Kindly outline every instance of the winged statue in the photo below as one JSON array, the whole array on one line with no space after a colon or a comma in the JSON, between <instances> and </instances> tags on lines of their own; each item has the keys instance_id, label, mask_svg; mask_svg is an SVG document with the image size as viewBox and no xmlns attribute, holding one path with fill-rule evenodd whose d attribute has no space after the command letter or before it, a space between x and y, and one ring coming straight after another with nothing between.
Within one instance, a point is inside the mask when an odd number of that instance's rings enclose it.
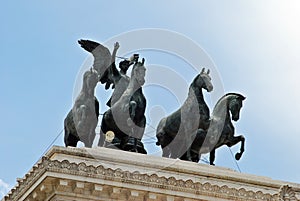
<instances>
[{"instance_id":1,"label":"winged statue","mask_svg":"<svg viewBox=\"0 0 300 201\"><path fill-rule=\"evenodd\" d=\"M144 113L145 113L146 101L142 91L142 87L145 74L143 71L145 71L144 60L141 62L138 61L140 55L134 54L129 58L124 58L119 64L119 69L117 68L116 63L117 52L120 46L118 42L114 43L114 48L111 55L109 49L95 41L87 40L79 40L78 42L81 46L84 49L92 54L94 58L93 69L98 72L99 78L98 82L105 84L105 89L114 89L110 98L106 104L112 109L105 112L102 119L99 146L103 146L103 141L107 133L113 132L115 136L115 139L111 141L114 146L119 143L122 145L116 147L129 151L137 151L141 153L146 153L143 147L141 140L144 132L146 121ZM130 77L126 75L127 71L132 64L134 66ZM121 111L115 108L128 108ZM126 116L126 118L117 118L121 116ZM113 113L113 115L108 115Z\"/></svg>"}]
</instances>

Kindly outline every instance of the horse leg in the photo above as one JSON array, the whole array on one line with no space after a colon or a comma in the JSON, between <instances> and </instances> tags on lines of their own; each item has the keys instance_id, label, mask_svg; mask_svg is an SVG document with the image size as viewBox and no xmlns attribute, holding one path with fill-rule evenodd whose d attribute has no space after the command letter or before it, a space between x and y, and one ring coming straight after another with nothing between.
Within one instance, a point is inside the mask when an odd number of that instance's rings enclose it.
<instances>
[{"instance_id":1,"label":"horse leg","mask_svg":"<svg viewBox=\"0 0 300 201\"><path fill-rule=\"evenodd\" d=\"M184 145L184 149L188 150L186 152L186 156L188 161L195 161L194 158L195 158L193 154L192 148L193 144L195 141L197 136L197 132L194 133L194 134L190 136L186 134L184 140L185 144ZM198 159L198 153L196 158ZM187 133L189 132L184 132Z\"/></svg>"},{"instance_id":2,"label":"horse leg","mask_svg":"<svg viewBox=\"0 0 300 201\"><path fill-rule=\"evenodd\" d=\"M138 153L137 144L137 138L134 138L134 151Z\"/></svg>"},{"instance_id":3,"label":"horse leg","mask_svg":"<svg viewBox=\"0 0 300 201\"><path fill-rule=\"evenodd\" d=\"M245 137L242 135L240 136L241 140L241 145L240 152L235 155L236 160L239 160L240 159L242 155L245 150Z\"/></svg>"},{"instance_id":4,"label":"horse leg","mask_svg":"<svg viewBox=\"0 0 300 201\"><path fill-rule=\"evenodd\" d=\"M108 111L106 111L103 115L101 124L100 133L100 137L98 142L98 146L103 147L101 146L105 146L105 142L106 138L105 140L106 136L105 135L108 130L108 125L107 127L106 119L109 119Z\"/></svg>"},{"instance_id":5,"label":"horse leg","mask_svg":"<svg viewBox=\"0 0 300 201\"><path fill-rule=\"evenodd\" d=\"M130 116L132 120L134 118L136 113L137 103L134 101L130 101L129 105L130 111Z\"/></svg>"},{"instance_id":6,"label":"horse leg","mask_svg":"<svg viewBox=\"0 0 300 201\"><path fill-rule=\"evenodd\" d=\"M133 139L133 149L132 147L131 152L138 152L137 147L137 140L136 135L135 137L136 132L134 128L132 128L131 131L131 136ZM130 140L130 137L129 138Z\"/></svg>"},{"instance_id":7,"label":"horse leg","mask_svg":"<svg viewBox=\"0 0 300 201\"><path fill-rule=\"evenodd\" d=\"M86 146L90 148L92 147L94 139L96 134L94 129L92 129L88 137L87 136L87 141L88 141Z\"/></svg>"},{"instance_id":8,"label":"horse leg","mask_svg":"<svg viewBox=\"0 0 300 201\"><path fill-rule=\"evenodd\" d=\"M100 137L98 142L98 146L101 147L103 147L105 143L105 137L104 133L102 129L102 127L101 125L100 132ZM103 124L103 121L102 122Z\"/></svg>"},{"instance_id":9,"label":"horse leg","mask_svg":"<svg viewBox=\"0 0 300 201\"><path fill-rule=\"evenodd\" d=\"M236 153L235 158L237 160L239 160L240 159L242 155L245 150L245 137L243 135L239 135L241 136L238 136L230 138L228 143L225 144L229 147L230 147L238 143L239 142L241 142L240 152L238 153Z\"/></svg>"},{"instance_id":10,"label":"horse leg","mask_svg":"<svg viewBox=\"0 0 300 201\"><path fill-rule=\"evenodd\" d=\"M187 150L185 154L186 158L187 161L198 162L199 160L199 153L196 152L192 150L192 149L191 145L188 149L187 147Z\"/></svg>"},{"instance_id":11,"label":"horse leg","mask_svg":"<svg viewBox=\"0 0 300 201\"><path fill-rule=\"evenodd\" d=\"M216 165L214 164L215 156L215 149L213 149L210 153L210 165Z\"/></svg>"},{"instance_id":12,"label":"horse leg","mask_svg":"<svg viewBox=\"0 0 300 201\"><path fill-rule=\"evenodd\" d=\"M75 147L76 147L79 140L78 134L76 130L74 121L73 120L73 116L72 109L68 114L64 121L64 142L66 147L70 146Z\"/></svg>"},{"instance_id":13,"label":"horse leg","mask_svg":"<svg viewBox=\"0 0 300 201\"><path fill-rule=\"evenodd\" d=\"M166 147L162 148L162 153L163 151L162 156L165 157L169 158L171 153L170 154L170 150L169 147Z\"/></svg>"},{"instance_id":14,"label":"horse leg","mask_svg":"<svg viewBox=\"0 0 300 201\"><path fill-rule=\"evenodd\" d=\"M98 146L102 147L103 146L104 146L105 141L105 137L103 132L101 128L100 131L100 137L98 142Z\"/></svg>"},{"instance_id":15,"label":"horse leg","mask_svg":"<svg viewBox=\"0 0 300 201\"><path fill-rule=\"evenodd\" d=\"M189 147L186 152L186 160L188 161L192 161L191 150Z\"/></svg>"},{"instance_id":16,"label":"horse leg","mask_svg":"<svg viewBox=\"0 0 300 201\"><path fill-rule=\"evenodd\" d=\"M78 142L78 138L72 134L67 134L69 135L66 135L64 140L65 144L66 147L70 146L72 147L76 147Z\"/></svg>"},{"instance_id":17,"label":"horse leg","mask_svg":"<svg viewBox=\"0 0 300 201\"><path fill-rule=\"evenodd\" d=\"M198 153L191 151L191 161L194 162L198 163L201 157L202 156Z\"/></svg>"}]
</instances>

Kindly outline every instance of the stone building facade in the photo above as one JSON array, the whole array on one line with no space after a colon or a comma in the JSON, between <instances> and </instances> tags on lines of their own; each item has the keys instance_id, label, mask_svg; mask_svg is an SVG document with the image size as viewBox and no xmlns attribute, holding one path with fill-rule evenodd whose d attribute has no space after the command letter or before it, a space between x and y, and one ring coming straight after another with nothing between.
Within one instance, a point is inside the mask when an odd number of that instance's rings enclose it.
<instances>
[{"instance_id":1,"label":"stone building facade","mask_svg":"<svg viewBox=\"0 0 300 201\"><path fill-rule=\"evenodd\" d=\"M18 180L18 183L2 201L128 201L221 201L228 200L251 201L258 200L279 201L295 201L300 200L300 184L279 181L264 177L240 173L229 169L200 164L184 161L121 151L104 148L69 148L54 146L48 152L23 178Z\"/></svg>"}]
</instances>

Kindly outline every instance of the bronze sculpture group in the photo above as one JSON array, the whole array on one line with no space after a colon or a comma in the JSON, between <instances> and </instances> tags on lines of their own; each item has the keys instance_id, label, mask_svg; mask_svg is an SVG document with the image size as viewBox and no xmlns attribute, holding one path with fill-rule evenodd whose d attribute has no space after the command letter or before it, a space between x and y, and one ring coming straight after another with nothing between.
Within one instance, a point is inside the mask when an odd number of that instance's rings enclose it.
<instances>
[{"instance_id":1,"label":"bronze sculpture group","mask_svg":"<svg viewBox=\"0 0 300 201\"><path fill-rule=\"evenodd\" d=\"M82 89L75 101L74 105L64 121L65 131L64 141L66 146L72 146L76 147L78 141L82 141L86 147L92 147L95 136L95 130L98 123L99 109L99 103L97 99L94 95L95 88L98 82L105 84L105 89L113 88L114 90L111 97L107 103L108 109L103 115L101 125L100 138L97 146L101 146L146 154L147 153L142 142L142 138L144 134L146 123L145 111L146 107L146 100L142 88L145 82L145 75L146 71L144 58L140 62L138 54L134 54L131 58L125 59L119 63L120 70L116 67L115 60L117 51L120 43L116 42L112 53L104 46L96 42L88 40L79 40L78 42L82 48L91 53L94 57L94 62L92 67L84 73ZM213 91L213 86L210 75L210 71L203 68L201 72L195 77L189 88L188 97L180 108L168 116L161 119L157 127L156 134L157 142L155 144L162 147L163 157L176 158L190 161L199 162L202 153L210 153L210 164L214 166L215 150L222 145L226 145L230 147L241 141L240 152L235 155L236 160L240 159L244 151L245 138L242 135L234 137L234 127L231 120L238 121L241 107L245 97L240 94L234 93L229 93L220 98L216 104L211 115L203 96L202 88L209 92ZM132 68L130 77L125 74L131 65Z\"/></svg>"}]
</instances>

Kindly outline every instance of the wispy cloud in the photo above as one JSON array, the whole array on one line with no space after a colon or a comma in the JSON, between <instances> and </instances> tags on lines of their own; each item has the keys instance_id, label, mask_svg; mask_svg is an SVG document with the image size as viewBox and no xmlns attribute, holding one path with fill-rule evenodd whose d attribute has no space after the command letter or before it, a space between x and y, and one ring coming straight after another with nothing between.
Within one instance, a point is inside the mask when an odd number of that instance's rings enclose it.
<instances>
[{"instance_id":1,"label":"wispy cloud","mask_svg":"<svg viewBox=\"0 0 300 201\"><path fill-rule=\"evenodd\" d=\"M6 183L1 179L0 180L0 199L1 199L8 193L10 189L10 185Z\"/></svg>"}]
</instances>

